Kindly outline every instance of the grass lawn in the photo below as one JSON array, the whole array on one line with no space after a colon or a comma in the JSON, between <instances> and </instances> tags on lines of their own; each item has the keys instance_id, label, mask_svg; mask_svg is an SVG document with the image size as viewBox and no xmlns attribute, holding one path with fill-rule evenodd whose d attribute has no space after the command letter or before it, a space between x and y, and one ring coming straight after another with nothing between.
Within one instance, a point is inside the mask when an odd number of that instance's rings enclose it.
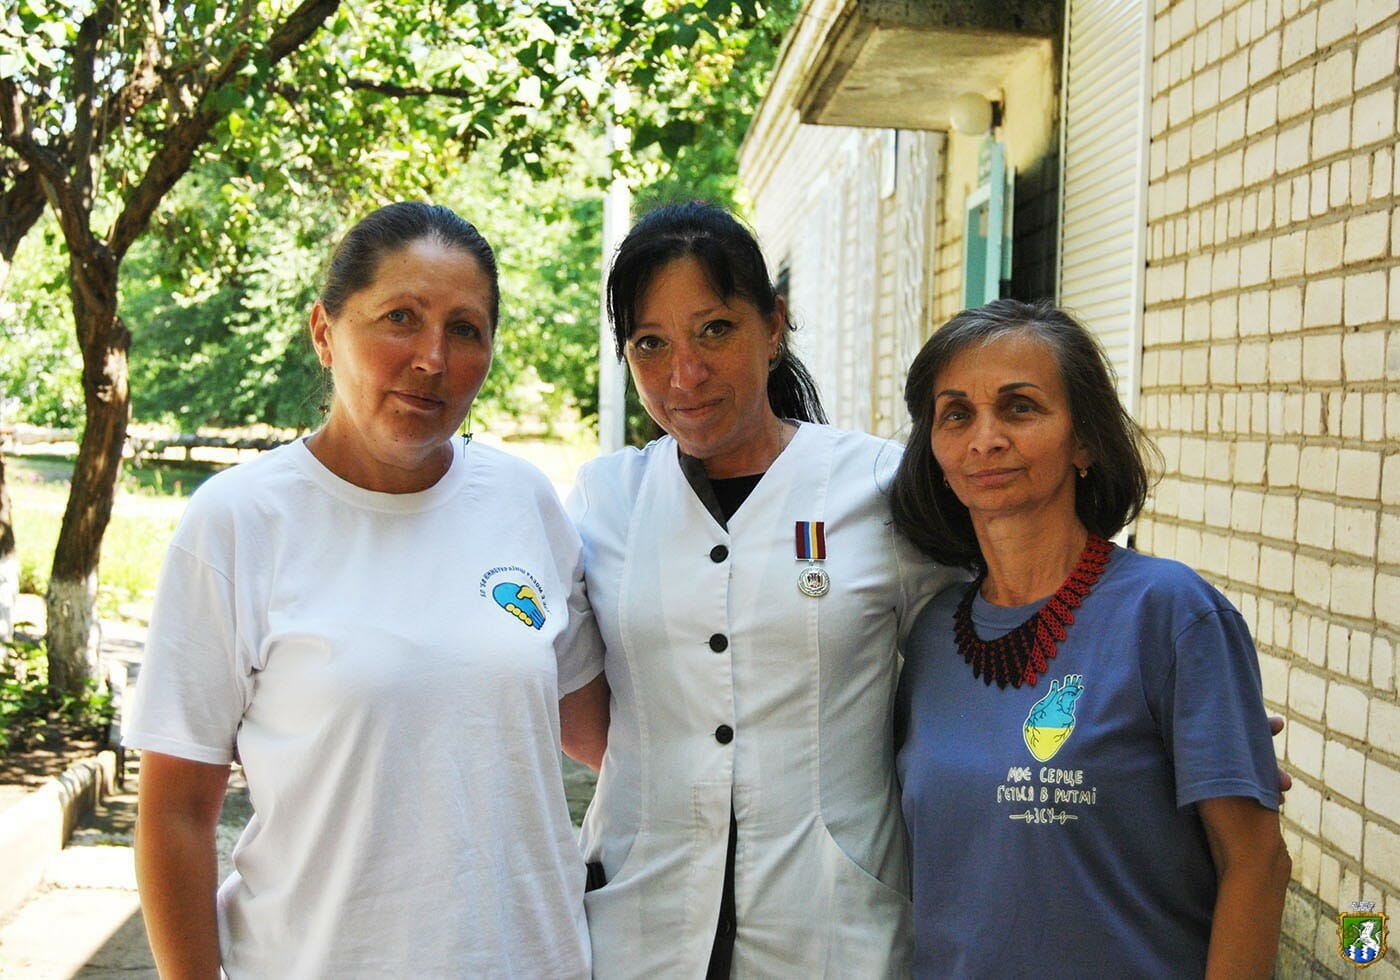
<instances>
[{"instance_id":1,"label":"grass lawn","mask_svg":"<svg viewBox=\"0 0 1400 980\"><path fill-rule=\"evenodd\" d=\"M112 517L104 537L99 572L99 613L110 619L148 605L168 541L193 489L211 474L209 469L160 465L135 469L126 465L114 501ZM43 594L46 590L52 559L69 492L73 460L55 456L6 456L6 481L11 497L14 529L20 560L21 591Z\"/></svg>"}]
</instances>

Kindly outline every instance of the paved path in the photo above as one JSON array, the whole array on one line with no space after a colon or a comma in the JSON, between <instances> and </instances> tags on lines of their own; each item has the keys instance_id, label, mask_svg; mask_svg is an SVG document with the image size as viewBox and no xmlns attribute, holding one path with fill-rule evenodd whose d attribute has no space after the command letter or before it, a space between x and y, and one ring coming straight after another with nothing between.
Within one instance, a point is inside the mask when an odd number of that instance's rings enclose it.
<instances>
[{"instance_id":1,"label":"paved path","mask_svg":"<svg viewBox=\"0 0 1400 980\"><path fill-rule=\"evenodd\" d=\"M75 832L69 844L49 865L41 888L14 915L0 923L0 976L8 980L56 980L60 978L156 978L156 974L139 909L131 846L139 773L130 765L125 788L107 799ZM235 769L219 826L220 875L228 873L230 851L249 814L246 788Z\"/></svg>"}]
</instances>

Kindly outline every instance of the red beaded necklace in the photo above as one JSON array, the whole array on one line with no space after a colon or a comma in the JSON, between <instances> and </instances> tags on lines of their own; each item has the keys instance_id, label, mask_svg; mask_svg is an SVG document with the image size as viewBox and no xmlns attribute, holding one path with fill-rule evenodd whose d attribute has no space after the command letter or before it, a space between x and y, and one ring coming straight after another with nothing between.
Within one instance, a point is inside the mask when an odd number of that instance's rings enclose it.
<instances>
[{"instance_id":1,"label":"red beaded necklace","mask_svg":"<svg viewBox=\"0 0 1400 980\"><path fill-rule=\"evenodd\" d=\"M1077 564L1060 588L1024 623L995 640L985 641L977 636L971 617L971 607L985 577L985 571L971 586L957 608L955 615L955 635L959 652L988 687L994 679L1001 690L1009 683L1017 689L1024 683L1034 686L1039 675L1048 669L1048 659L1056 656L1056 643L1065 641L1067 628L1075 622L1073 612L1089 594L1106 565L1114 545L1098 535L1091 533Z\"/></svg>"}]
</instances>

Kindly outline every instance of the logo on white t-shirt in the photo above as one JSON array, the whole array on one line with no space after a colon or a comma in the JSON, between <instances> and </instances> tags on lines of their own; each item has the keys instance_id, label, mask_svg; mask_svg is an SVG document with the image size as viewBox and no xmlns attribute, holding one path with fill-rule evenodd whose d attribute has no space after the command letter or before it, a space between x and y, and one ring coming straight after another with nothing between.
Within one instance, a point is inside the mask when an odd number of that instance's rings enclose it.
<instances>
[{"instance_id":1,"label":"logo on white t-shirt","mask_svg":"<svg viewBox=\"0 0 1400 980\"><path fill-rule=\"evenodd\" d=\"M522 568L515 566L500 566L489 570L482 578L479 584L479 595L483 597L489 596L499 607L512 615L525 625L536 630L541 629L547 618L548 608L543 589L535 578Z\"/></svg>"}]
</instances>

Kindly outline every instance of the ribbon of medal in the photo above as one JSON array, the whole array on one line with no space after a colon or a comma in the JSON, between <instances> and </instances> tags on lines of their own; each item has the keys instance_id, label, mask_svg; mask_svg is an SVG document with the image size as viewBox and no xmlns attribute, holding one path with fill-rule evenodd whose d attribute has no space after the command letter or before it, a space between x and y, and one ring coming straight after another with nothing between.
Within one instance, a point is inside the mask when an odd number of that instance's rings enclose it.
<instances>
[{"instance_id":1,"label":"ribbon of medal","mask_svg":"<svg viewBox=\"0 0 1400 980\"><path fill-rule=\"evenodd\" d=\"M806 563L799 573L797 584L799 589L804 595L815 598L823 597L830 589L829 575L820 563L826 559L826 549L824 521L796 521L795 526L795 550L796 560Z\"/></svg>"}]
</instances>

